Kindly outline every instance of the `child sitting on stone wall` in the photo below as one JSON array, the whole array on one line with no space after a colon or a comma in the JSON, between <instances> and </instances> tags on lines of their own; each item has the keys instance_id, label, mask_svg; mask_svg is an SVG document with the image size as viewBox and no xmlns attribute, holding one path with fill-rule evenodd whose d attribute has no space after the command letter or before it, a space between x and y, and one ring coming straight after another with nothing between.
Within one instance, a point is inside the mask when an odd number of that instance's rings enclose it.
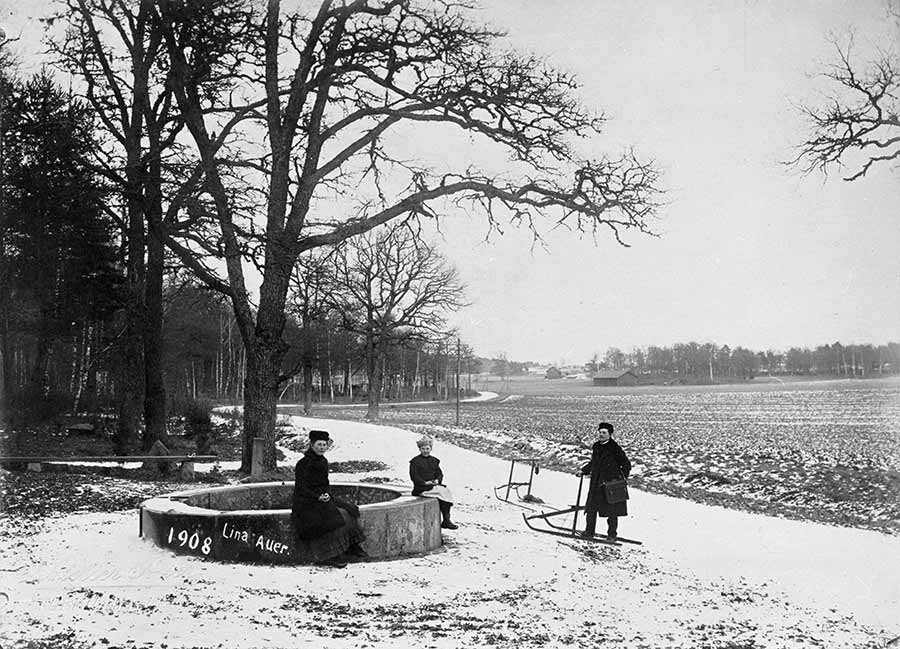
<instances>
[{"instance_id":1,"label":"child sitting on stone wall","mask_svg":"<svg viewBox=\"0 0 900 649\"><path fill-rule=\"evenodd\" d=\"M429 437L425 436L417 441L420 454L410 460L410 477L414 485L412 495L437 498L442 518L441 528L454 530L459 527L451 521L450 514L453 498L449 489L442 484L443 474L440 468L440 461L430 454L434 443Z\"/></svg>"}]
</instances>

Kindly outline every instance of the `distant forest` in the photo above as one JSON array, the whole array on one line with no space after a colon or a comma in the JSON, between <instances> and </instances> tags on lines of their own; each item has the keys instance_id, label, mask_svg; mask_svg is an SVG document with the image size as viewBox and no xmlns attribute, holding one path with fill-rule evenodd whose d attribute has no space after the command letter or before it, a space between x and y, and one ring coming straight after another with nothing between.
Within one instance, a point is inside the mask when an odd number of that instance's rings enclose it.
<instances>
[{"instance_id":1,"label":"distant forest","mask_svg":"<svg viewBox=\"0 0 900 649\"><path fill-rule=\"evenodd\" d=\"M18 295L18 307L9 313L6 335L6 382L12 413L32 419L67 411L104 411L115 407L121 374L128 371L118 353L122 328L115 310L105 318L63 311L64 305L86 304L79 299L80 283L67 288L66 301L54 301L55 317L45 316L38 301ZM163 289L164 317L161 362L168 408L173 414L183 412L196 400L240 403L243 397L246 356L230 306L218 296L191 283L172 282ZM281 390L282 400L304 401L304 372L309 368L313 402L365 401L367 387L365 339L344 327L339 317L322 318L315 330L305 329L297 317L287 318L285 338L292 346L283 366L290 377ZM387 400L449 398L455 391L457 363L463 392L470 384L469 375L481 369L468 346L460 345L451 336L429 340L421 337L397 342L385 350L382 395ZM40 409L40 413L27 412L33 408ZM117 294L111 289L109 300Z\"/></svg>"},{"instance_id":2,"label":"distant forest","mask_svg":"<svg viewBox=\"0 0 900 649\"><path fill-rule=\"evenodd\" d=\"M616 347L609 347L603 356L596 354L579 368L559 368L563 373L577 371L588 373L604 370L632 370L641 380L654 383L676 380L691 383L711 383L745 381L763 375L786 375L852 377L876 377L900 373L900 342L890 342L884 345L835 343L828 345L819 345L813 349L793 347L786 351L760 351L711 343L675 343L672 347L651 346L626 352ZM502 357L491 359L492 373L502 376L523 375L538 363L510 361Z\"/></svg>"}]
</instances>

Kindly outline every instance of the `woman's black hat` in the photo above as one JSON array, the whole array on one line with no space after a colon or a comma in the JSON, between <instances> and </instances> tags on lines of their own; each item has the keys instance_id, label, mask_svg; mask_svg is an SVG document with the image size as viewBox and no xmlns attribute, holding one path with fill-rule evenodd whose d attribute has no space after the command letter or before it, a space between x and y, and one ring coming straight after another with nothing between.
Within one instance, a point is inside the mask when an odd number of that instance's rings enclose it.
<instances>
[{"instance_id":1,"label":"woman's black hat","mask_svg":"<svg viewBox=\"0 0 900 649\"><path fill-rule=\"evenodd\" d=\"M611 436L614 432L614 428L612 424L606 422L602 422L598 424L597 431L606 429Z\"/></svg>"}]
</instances>

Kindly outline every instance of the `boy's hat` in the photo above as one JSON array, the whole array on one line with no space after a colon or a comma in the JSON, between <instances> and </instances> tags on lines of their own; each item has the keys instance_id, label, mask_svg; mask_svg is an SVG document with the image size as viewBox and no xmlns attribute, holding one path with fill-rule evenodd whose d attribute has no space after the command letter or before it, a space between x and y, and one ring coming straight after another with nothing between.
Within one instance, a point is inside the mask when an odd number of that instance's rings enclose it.
<instances>
[{"instance_id":1,"label":"boy's hat","mask_svg":"<svg viewBox=\"0 0 900 649\"><path fill-rule=\"evenodd\" d=\"M597 431L603 430L607 430L610 435L613 435L614 428L612 424L606 422L602 422L598 424Z\"/></svg>"},{"instance_id":2,"label":"boy's hat","mask_svg":"<svg viewBox=\"0 0 900 649\"><path fill-rule=\"evenodd\" d=\"M319 430L311 430L309 433L309 438L310 442L314 442L320 440L329 441L329 434L327 431Z\"/></svg>"}]
</instances>

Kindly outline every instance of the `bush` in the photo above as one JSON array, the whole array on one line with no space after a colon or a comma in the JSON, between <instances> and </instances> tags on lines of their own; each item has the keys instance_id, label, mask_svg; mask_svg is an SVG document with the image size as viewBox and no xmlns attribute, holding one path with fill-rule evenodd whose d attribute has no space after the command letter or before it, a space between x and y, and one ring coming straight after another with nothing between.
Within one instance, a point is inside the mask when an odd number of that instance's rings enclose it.
<instances>
[{"instance_id":1,"label":"bush","mask_svg":"<svg viewBox=\"0 0 900 649\"><path fill-rule=\"evenodd\" d=\"M7 417L9 426L13 430L29 426L33 426L52 421L68 411L71 406L72 399L68 394L61 392L52 392L47 395L37 395L28 389L9 396Z\"/></svg>"},{"instance_id":2,"label":"bush","mask_svg":"<svg viewBox=\"0 0 900 649\"><path fill-rule=\"evenodd\" d=\"M197 454L208 454L210 450L212 430L211 415L213 406L212 402L206 399L193 399L187 404L184 416L185 422L186 434L194 439Z\"/></svg>"}]
</instances>

